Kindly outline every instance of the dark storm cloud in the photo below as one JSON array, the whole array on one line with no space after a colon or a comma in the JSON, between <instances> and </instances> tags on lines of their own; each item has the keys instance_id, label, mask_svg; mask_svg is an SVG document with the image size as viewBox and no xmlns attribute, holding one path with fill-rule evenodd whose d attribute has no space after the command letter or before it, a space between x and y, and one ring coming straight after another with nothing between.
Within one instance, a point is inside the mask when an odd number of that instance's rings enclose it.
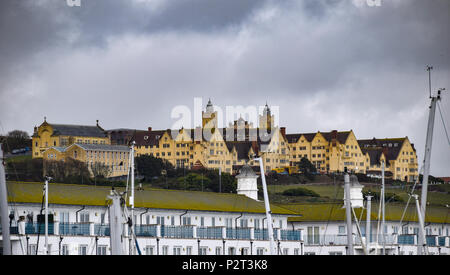
<instances>
[{"instance_id":1,"label":"dark storm cloud","mask_svg":"<svg viewBox=\"0 0 450 275\"><path fill-rule=\"evenodd\" d=\"M175 105L186 105L192 109L194 96L202 96L204 102L210 97L216 105L263 105L267 102L280 107L280 122L291 132L342 130L353 129L360 138L407 136L415 143L421 162L425 139L428 99L428 81L425 69L426 64L433 64L433 88L450 87L449 32L450 1L444 0L402 0L382 1L381 7L369 7L364 0L244 1L213 1L209 0L173 1L151 0L120 1L81 0L82 7L68 7L64 1L2 1L0 5L0 44L0 99L8 105L0 111L2 132L19 128L29 131L46 116L55 123L94 124L97 118L105 128L147 128L168 128L174 123L169 114ZM449 174L450 153L444 142L441 121L437 116L433 159L435 172L442 175ZM441 102L444 109L450 106L450 95Z\"/></svg>"}]
</instances>

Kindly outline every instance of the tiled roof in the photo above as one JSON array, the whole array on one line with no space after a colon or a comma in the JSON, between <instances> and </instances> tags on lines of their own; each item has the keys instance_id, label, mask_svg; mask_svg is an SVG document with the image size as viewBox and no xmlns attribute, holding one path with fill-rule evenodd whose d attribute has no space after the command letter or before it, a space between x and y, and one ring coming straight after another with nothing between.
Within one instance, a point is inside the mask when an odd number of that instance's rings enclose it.
<instances>
[{"instance_id":1,"label":"tiled roof","mask_svg":"<svg viewBox=\"0 0 450 275\"><path fill-rule=\"evenodd\" d=\"M306 133L287 134L286 137L287 138L289 143L296 143L302 137L300 136L304 136L307 141L310 142L314 139L317 134L319 133L329 142L330 142L334 139L338 140L340 144L344 144L346 141L351 131L341 131L343 132L336 131L332 131L330 132Z\"/></svg>"},{"instance_id":2,"label":"tiled roof","mask_svg":"<svg viewBox=\"0 0 450 275\"><path fill-rule=\"evenodd\" d=\"M380 139L372 138L374 139L362 140L358 140L359 145L361 149L364 153L370 148L380 148L384 149L384 153L387 160L396 160L406 139L407 138L394 138Z\"/></svg>"},{"instance_id":3,"label":"tiled roof","mask_svg":"<svg viewBox=\"0 0 450 275\"><path fill-rule=\"evenodd\" d=\"M70 136L91 137L107 137L107 135L105 131L98 126L73 125L63 124L49 124L52 126L53 130L53 136L60 136L58 135L66 136Z\"/></svg>"},{"instance_id":4,"label":"tiled roof","mask_svg":"<svg viewBox=\"0 0 450 275\"><path fill-rule=\"evenodd\" d=\"M144 190L139 190L135 192L135 207L142 208L167 209L193 210L206 211L260 213L265 213L264 202L251 199L243 195L234 194L192 191L169 190L163 189L148 189L144 187ZM111 188L103 186L94 186L67 184L49 183L49 204L77 205L106 206L108 201L107 197L110 193ZM42 193L43 183L7 182L8 196L8 201L16 203L42 203ZM273 214L299 215L294 211L271 205L271 210ZM122 192L124 188L116 188L117 191Z\"/></svg>"}]
</instances>

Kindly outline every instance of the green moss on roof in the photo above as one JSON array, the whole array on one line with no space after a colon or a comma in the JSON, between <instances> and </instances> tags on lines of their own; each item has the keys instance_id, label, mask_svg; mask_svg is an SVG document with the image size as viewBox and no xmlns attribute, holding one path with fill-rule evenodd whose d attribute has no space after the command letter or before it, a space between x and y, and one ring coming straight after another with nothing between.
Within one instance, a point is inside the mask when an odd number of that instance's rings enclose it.
<instances>
[{"instance_id":1,"label":"green moss on roof","mask_svg":"<svg viewBox=\"0 0 450 275\"><path fill-rule=\"evenodd\" d=\"M345 208L342 208L343 204L282 204L277 204L277 206L296 212L300 212L302 216L298 217L289 217L288 221L308 222L319 221L345 221ZM426 222L439 223L448 223L450 218L449 211L446 207L428 206L426 214ZM385 220L390 221L400 221L405 208L405 204L387 204L385 210L386 215ZM403 219L404 222L418 222L417 212L414 204L410 204ZM378 212L378 205L372 203L371 220L377 220ZM355 209L355 213L357 217L364 221L366 220L366 210ZM363 212L361 216L361 211Z\"/></svg>"},{"instance_id":2,"label":"green moss on roof","mask_svg":"<svg viewBox=\"0 0 450 275\"><path fill-rule=\"evenodd\" d=\"M135 190L135 207L140 208L174 209L208 211L231 212L265 213L264 201L255 201L243 195L233 194L191 191L187 191L156 189L147 188L144 190ZM103 186L77 185L67 184L49 183L49 203L54 204L103 206L108 204L107 197L110 193L111 188ZM17 182L7 182L8 194L8 201L18 203L42 203L43 183ZM272 214L299 215L295 212L288 209L279 207L275 205L271 205ZM119 192L124 191L124 188L115 188Z\"/></svg>"}]
</instances>

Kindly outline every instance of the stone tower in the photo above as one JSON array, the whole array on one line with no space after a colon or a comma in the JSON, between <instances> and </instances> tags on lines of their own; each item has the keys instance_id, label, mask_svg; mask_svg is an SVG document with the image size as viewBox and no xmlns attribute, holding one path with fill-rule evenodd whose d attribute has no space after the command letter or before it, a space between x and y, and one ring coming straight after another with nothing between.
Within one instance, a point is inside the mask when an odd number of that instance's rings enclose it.
<instances>
[{"instance_id":1,"label":"stone tower","mask_svg":"<svg viewBox=\"0 0 450 275\"><path fill-rule=\"evenodd\" d=\"M274 126L274 115L271 114L271 111L269 107L266 102L266 104L265 107L263 111L263 114L259 116L259 128L262 129L267 129L269 133Z\"/></svg>"},{"instance_id":2,"label":"stone tower","mask_svg":"<svg viewBox=\"0 0 450 275\"><path fill-rule=\"evenodd\" d=\"M214 129L218 127L217 122L217 112L215 112L212 104L210 99L209 99L206 107L206 111L202 111L202 127L205 128Z\"/></svg>"}]
</instances>

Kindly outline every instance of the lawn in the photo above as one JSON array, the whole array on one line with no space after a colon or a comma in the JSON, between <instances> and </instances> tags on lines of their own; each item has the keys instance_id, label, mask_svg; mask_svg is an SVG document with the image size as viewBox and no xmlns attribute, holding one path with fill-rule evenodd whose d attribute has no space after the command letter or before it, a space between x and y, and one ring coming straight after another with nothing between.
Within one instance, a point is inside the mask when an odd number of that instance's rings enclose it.
<instances>
[{"instance_id":1,"label":"lawn","mask_svg":"<svg viewBox=\"0 0 450 275\"><path fill-rule=\"evenodd\" d=\"M321 185L313 184L292 184L290 185L269 185L268 188L269 195L274 198L275 201L282 200L279 202L314 202L306 198L299 198L295 200L289 199L283 199L281 194L284 190L302 187L314 191L320 195L320 200L315 199L321 202L330 201L328 202L337 201L342 201L344 196L344 187L340 184ZM429 190L434 188L430 186L427 197L429 205L441 206L450 205L450 194L445 190L450 190L450 186L446 186L442 185L439 189L444 192L433 191ZM408 192L410 192L410 187L401 189L397 186L386 186L386 193L395 193L403 199L404 204L407 202L409 197ZM364 186L363 191L371 190L376 192L380 192L381 187L373 184L368 186L363 183L361 184ZM414 193L418 195L420 200L421 190L416 189ZM410 203L415 203L413 199L411 199Z\"/></svg>"}]
</instances>

